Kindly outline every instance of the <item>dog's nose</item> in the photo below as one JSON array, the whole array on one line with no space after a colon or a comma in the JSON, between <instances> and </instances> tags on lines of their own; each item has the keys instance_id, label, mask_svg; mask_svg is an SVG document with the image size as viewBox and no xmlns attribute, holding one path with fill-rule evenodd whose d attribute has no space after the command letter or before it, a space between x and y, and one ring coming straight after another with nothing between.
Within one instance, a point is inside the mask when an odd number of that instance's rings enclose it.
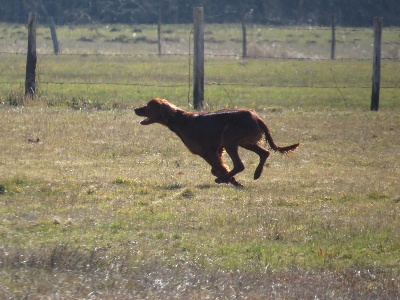
<instances>
[{"instance_id":1,"label":"dog's nose","mask_svg":"<svg viewBox=\"0 0 400 300\"><path fill-rule=\"evenodd\" d=\"M134 108L134 112L139 116L144 116L146 113L146 107L137 107L139 108Z\"/></svg>"}]
</instances>

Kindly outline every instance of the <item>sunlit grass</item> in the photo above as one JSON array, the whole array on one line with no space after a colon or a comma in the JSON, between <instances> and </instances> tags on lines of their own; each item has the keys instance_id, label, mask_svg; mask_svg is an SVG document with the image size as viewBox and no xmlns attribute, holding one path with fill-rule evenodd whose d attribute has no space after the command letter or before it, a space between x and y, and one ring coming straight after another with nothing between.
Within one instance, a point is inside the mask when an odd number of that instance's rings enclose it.
<instances>
[{"instance_id":1,"label":"sunlit grass","mask_svg":"<svg viewBox=\"0 0 400 300\"><path fill-rule=\"evenodd\" d=\"M3 269L28 279L33 268L40 272L55 270L62 276L68 276L67 269L93 276L98 272L112 272L113 280L130 282L129 276L135 272L149 278L149 273L161 268L167 272L176 268L203 276L218 271L257 274L260 281L281 273L275 280L289 276L286 270L304 270L301 276L308 282L307 273L322 269L350 277L353 269L363 273L367 268L376 279L363 279L354 293L365 296L371 283L378 288L391 283L388 293L398 288L396 268L399 262L399 197L398 190L399 166L397 150L400 145L397 138L400 119L397 112L304 112L300 110L258 111L270 126L274 138L280 145L300 140L303 144L299 151L288 157L272 154L261 179L252 181L252 174L258 159L246 151L241 151L247 168L238 178L247 186L242 190L215 183L207 165L199 158L190 154L173 134L158 125L143 127L138 124L139 118L126 110L76 110L41 106L13 107L2 105L0 184L5 190L0 196L2 221L0 237L3 245L1 257ZM114 288L101 287L102 291L111 295L119 290L129 294L129 287L117 284ZM159 280L166 280L165 290L179 294L161 271ZM93 287L87 282L81 296L88 295ZM29 288L28 282L21 282L20 293ZM296 295L304 295L308 289L303 285ZM16 286L10 281L6 286L17 293ZM71 287L79 284L70 279L64 279ZM51 291L45 289L36 293L43 296ZM188 285L185 290L194 292L194 285ZM17 263L15 255L27 258ZM335 293L346 286L335 285ZM27 142L40 137L39 143ZM124 269L115 269L115 263Z\"/></svg>"}]
</instances>

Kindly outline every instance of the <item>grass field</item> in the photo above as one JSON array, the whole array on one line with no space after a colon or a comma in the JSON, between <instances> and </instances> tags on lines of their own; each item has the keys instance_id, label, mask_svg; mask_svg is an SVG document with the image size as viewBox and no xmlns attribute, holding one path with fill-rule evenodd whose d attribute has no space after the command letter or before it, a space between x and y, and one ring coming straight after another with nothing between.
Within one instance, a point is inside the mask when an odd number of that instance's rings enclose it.
<instances>
[{"instance_id":1,"label":"grass field","mask_svg":"<svg viewBox=\"0 0 400 300\"><path fill-rule=\"evenodd\" d=\"M300 149L288 157L272 153L262 176L258 181L251 180L259 158L246 151L240 151L247 169L237 177L246 189L216 184L207 164L198 157L191 155L173 133L157 125L142 127L131 109L156 96L165 97L186 109L190 109L187 98L188 61L178 57L163 58L77 55L43 56L39 59L39 91L36 100L25 99L22 95L24 56L2 54L0 58L3 70L0 74L0 217L0 298L9 299L144 299L398 299L400 295L400 184L400 120L398 60L383 63L381 106L380 112L369 112L371 65L366 61L320 61L207 59L206 109L239 106L255 109L268 124L276 142L281 145L302 142ZM58 81L64 84L45 84L49 81Z\"/></svg>"}]
</instances>

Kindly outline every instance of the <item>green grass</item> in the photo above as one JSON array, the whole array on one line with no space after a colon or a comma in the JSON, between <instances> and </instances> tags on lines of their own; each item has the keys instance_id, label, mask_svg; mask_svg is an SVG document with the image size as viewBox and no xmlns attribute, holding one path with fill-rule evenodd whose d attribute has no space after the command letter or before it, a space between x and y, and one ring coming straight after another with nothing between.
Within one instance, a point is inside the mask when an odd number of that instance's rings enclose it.
<instances>
[{"instance_id":1,"label":"green grass","mask_svg":"<svg viewBox=\"0 0 400 300\"><path fill-rule=\"evenodd\" d=\"M255 60L241 61L221 59L210 59L205 62L205 103L212 108L239 106L249 106L261 109L265 107L300 107L311 111L316 107L339 110L356 109L369 109L372 66L369 61L271 61ZM97 106L111 108L117 106L132 106L157 96L167 98L179 105L186 106L191 95L191 86L189 80L188 60L183 58L159 57L148 58L80 56L44 56L39 59L37 91L39 98L50 105L89 106ZM1 55L3 70L10 70L0 74L0 83L1 100L5 102L13 102L23 93L24 79L24 56ZM399 89L396 72L399 67L399 61L384 61L382 65L381 100L381 108L390 110L396 107L397 94Z\"/></svg>"},{"instance_id":2,"label":"green grass","mask_svg":"<svg viewBox=\"0 0 400 300\"><path fill-rule=\"evenodd\" d=\"M245 189L216 184L208 166L203 160L189 153L175 135L159 125L141 126L131 109L155 96L166 97L183 108L190 109L187 98L188 59L184 57L87 56L83 55L40 56L38 94L33 101L22 96L24 55L0 55L2 70L0 77L0 138L0 294L5 298L59 297L105 299L110 298L224 298L245 297L253 299L276 298L295 299L380 298L395 299L399 297L400 215L399 175L400 119L398 100L397 60L383 62L382 87L380 112L369 112L371 65L368 61L325 61L206 59L206 109L237 106L255 109L268 124L276 143L283 145L301 141L300 149L288 157L272 153L261 178L257 181L251 180L259 158L248 151L240 151L247 169L238 176ZM108 29L98 29L99 33L82 28L70 28L70 35L75 39L85 36L102 40ZM116 36L129 29L117 26ZM218 33L206 33L220 39ZM8 27L8 33L19 29Z\"/></svg>"}]
</instances>

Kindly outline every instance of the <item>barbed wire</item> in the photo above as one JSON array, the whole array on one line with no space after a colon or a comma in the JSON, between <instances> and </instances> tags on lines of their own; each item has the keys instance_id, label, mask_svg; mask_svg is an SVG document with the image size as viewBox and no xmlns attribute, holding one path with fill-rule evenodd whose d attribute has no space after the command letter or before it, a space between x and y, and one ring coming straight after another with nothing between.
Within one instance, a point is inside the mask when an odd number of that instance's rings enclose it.
<instances>
[{"instance_id":1,"label":"barbed wire","mask_svg":"<svg viewBox=\"0 0 400 300\"><path fill-rule=\"evenodd\" d=\"M293 88L326 89L370 89L370 86L327 86L320 86L316 85L312 86L308 85L284 85L264 84L242 83L231 83L209 82L203 83L207 86L229 86L252 87L277 88ZM137 86L148 87L171 88L186 87L187 84L161 85L159 83L155 84L129 83L101 82L71 82L49 81L38 81L37 83L38 85L42 84L49 85L53 84L56 85L85 85L89 86L94 85L102 85L125 86ZM17 85L18 84L24 84L24 82L20 82L2 81L0 85L11 84ZM400 89L400 86L381 86L380 89Z\"/></svg>"},{"instance_id":2,"label":"barbed wire","mask_svg":"<svg viewBox=\"0 0 400 300\"><path fill-rule=\"evenodd\" d=\"M63 53L59 54L49 53L38 53L38 55L43 56L80 56L87 57L85 56L104 57L146 57L144 56L153 57L160 57L160 55L156 53ZM331 58L325 57L298 57L276 56L252 56L245 57L248 59L285 60L313 61L331 61ZM209 58L231 58L240 59L244 57L238 54L215 54L205 53L204 55ZM334 59L337 61L370 61L371 58L342 57L339 57ZM164 54L161 54L161 57L191 57L194 55L190 53L168 53ZM26 55L26 52L10 52L0 51L0 55ZM396 61L400 60L400 57L381 57L382 60Z\"/></svg>"},{"instance_id":3,"label":"barbed wire","mask_svg":"<svg viewBox=\"0 0 400 300\"><path fill-rule=\"evenodd\" d=\"M266 29L281 30L306 31L330 31L333 29L329 26L321 26L307 25L307 24L300 26L270 26L262 24L253 23L247 23L248 27L253 27L258 29L262 28ZM366 28L355 28L343 27L337 26L336 28L335 26L335 31L356 32L373 32L373 26ZM400 32L400 28L394 27L386 27L384 32Z\"/></svg>"},{"instance_id":4,"label":"barbed wire","mask_svg":"<svg viewBox=\"0 0 400 300\"><path fill-rule=\"evenodd\" d=\"M330 31L332 30L331 26L325 26L313 25L309 23L305 23L301 25L289 26L279 26L268 24L262 24L254 22L245 17L244 12L238 11L231 11L223 13L214 15L205 15L205 21L210 24L212 24L212 20L214 20L221 17L228 16L236 15L244 21L247 25L251 27L272 29L283 30L315 30ZM373 26L369 27L364 27L360 28L354 27L343 27L339 25L336 25L335 28L336 31L359 32L369 32L373 31ZM400 28L394 27L388 27L384 29L387 31L400 32ZM247 12L247 17L250 12ZM239 25L241 23L236 23ZM242 16L239 15L242 14Z\"/></svg>"}]
</instances>

